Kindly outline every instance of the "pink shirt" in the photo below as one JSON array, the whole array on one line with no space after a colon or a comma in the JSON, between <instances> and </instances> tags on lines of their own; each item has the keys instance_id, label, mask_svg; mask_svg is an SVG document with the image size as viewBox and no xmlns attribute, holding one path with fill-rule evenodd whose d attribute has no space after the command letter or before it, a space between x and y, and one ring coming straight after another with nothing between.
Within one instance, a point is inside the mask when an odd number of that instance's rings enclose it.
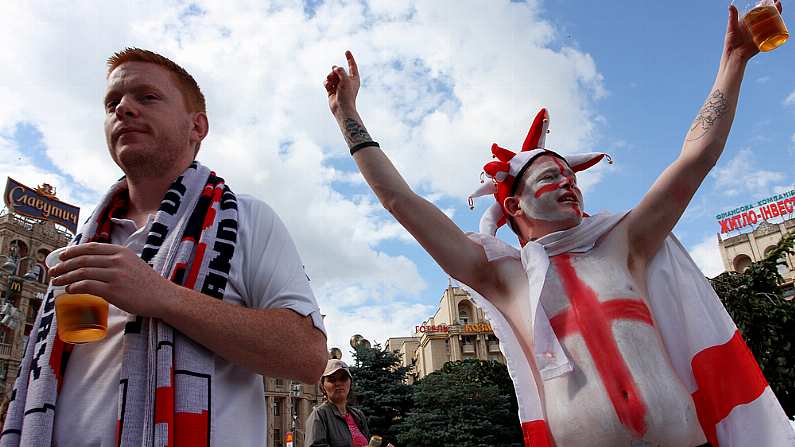
<instances>
[{"instance_id":1,"label":"pink shirt","mask_svg":"<svg viewBox=\"0 0 795 447\"><path fill-rule=\"evenodd\" d=\"M350 413L346 413L344 417L352 436L352 447L367 447L369 444L369 442L365 436L361 432L357 426L353 418Z\"/></svg>"}]
</instances>

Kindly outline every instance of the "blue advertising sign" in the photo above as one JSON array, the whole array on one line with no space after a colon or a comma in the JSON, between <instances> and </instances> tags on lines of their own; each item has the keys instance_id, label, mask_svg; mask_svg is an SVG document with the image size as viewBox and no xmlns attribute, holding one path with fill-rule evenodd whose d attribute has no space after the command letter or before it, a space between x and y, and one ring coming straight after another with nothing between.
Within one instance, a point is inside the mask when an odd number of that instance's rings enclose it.
<instances>
[{"instance_id":1,"label":"blue advertising sign","mask_svg":"<svg viewBox=\"0 0 795 447\"><path fill-rule=\"evenodd\" d=\"M62 202L55 197L54 189L50 185L44 184L34 189L15 181L9 177L7 181L4 198L6 206L15 213L36 219L51 221L65 227L74 234L77 230L79 213L79 208L75 206Z\"/></svg>"}]
</instances>

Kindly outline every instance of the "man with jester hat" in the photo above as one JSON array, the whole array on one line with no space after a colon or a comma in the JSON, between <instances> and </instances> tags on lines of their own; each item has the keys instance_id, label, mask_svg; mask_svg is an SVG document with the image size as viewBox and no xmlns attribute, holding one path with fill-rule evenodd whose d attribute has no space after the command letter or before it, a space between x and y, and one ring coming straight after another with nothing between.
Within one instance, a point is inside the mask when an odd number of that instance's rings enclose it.
<instances>
[{"instance_id":1,"label":"man with jester hat","mask_svg":"<svg viewBox=\"0 0 795 447\"><path fill-rule=\"evenodd\" d=\"M361 77L351 52L346 52L348 70L335 66L324 82L331 108L361 173L383 205L417 240L449 275L465 285L492 323L514 383L526 447L700 446L731 447L795 445L795 437L784 413L735 326L701 272L670 233L700 185L720 157L731 127L746 64L758 51L734 6L730 6L724 46L714 85L685 138L680 156L668 166L634 209L620 214L587 216L575 174L609 158L603 153L564 155L547 148L545 138L550 117L544 108L538 113L519 152L492 145L494 160L483 167L488 180L470 197L492 195L497 199L480 220L480 233L465 234L439 209L413 192L368 133L355 107ZM522 246L518 249L496 238L496 229L507 222Z\"/></svg>"}]
</instances>

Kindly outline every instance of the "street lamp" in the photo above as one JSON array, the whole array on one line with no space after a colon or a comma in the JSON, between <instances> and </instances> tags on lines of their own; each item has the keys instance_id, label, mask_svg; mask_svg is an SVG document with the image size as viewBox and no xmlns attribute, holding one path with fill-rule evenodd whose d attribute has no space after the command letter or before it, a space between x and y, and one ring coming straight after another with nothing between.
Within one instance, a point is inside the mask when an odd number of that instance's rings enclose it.
<instances>
[{"instance_id":1,"label":"street lamp","mask_svg":"<svg viewBox=\"0 0 795 447\"><path fill-rule=\"evenodd\" d=\"M291 381L291 388L290 392L291 404L291 431L294 437L297 437L298 419L298 413L297 404L302 392L302 387L300 383L296 383Z\"/></svg>"},{"instance_id":2,"label":"street lamp","mask_svg":"<svg viewBox=\"0 0 795 447\"><path fill-rule=\"evenodd\" d=\"M357 351L360 349L371 349L371 343L360 334L354 334L350 340L350 344L353 349Z\"/></svg>"},{"instance_id":3,"label":"street lamp","mask_svg":"<svg viewBox=\"0 0 795 447\"><path fill-rule=\"evenodd\" d=\"M0 255L0 258L5 258L6 262L0 267L4 272L11 276L18 276L19 269L22 265L22 261L27 261L28 268L26 273L22 277L24 280L37 281L39 280L38 274L34 270L30 268L31 262L34 258L31 256L26 256L19 258L13 253L10 255Z\"/></svg>"}]
</instances>

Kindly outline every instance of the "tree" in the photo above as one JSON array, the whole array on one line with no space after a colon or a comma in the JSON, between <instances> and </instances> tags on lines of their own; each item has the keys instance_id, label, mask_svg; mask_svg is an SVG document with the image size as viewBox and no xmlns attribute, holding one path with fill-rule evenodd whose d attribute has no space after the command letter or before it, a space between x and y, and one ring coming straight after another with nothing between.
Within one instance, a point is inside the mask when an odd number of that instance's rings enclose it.
<instances>
[{"instance_id":1,"label":"tree","mask_svg":"<svg viewBox=\"0 0 795 447\"><path fill-rule=\"evenodd\" d=\"M355 397L355 406L363 411L368 419L368 424L371 434L381 435L384 439L384 446L388 440L394 443L396 436L393 426L403 418L411 407L412 387L405 383L409 368L401 366L401 356L377 344L373 348L361 347L354 351L355 366L351 367L351 373L353 377L353 393Z\"/></svg>"},{"instance_id":2,"label":"tree","mask_svg":"<svg viewBox=\"0 0 795 447\"><path fill-rule=\"evenodd\" d=\"M790 233L782 239L772 251L761 261L753 263L745 272L725 272L711 280L713 287L743 335L746 342L753 353L764 375L789 417L795 416L795 350L792 345L795 340L795 303L783 300L779 287L783 279L777 269L777 265L783 264L786 253L794 253L795 233Z\"/></svg>"},{"instance_id":3,"label":"tree","mask_svg":"<svg viewBox=\"0 0 795 447\"><path fill-rule=\"evenodd\" d=\"M505 366L493 361L466 360L446 363L441 370L432 373L417 382L414 387L414 407L407 417L397 428L399 432L398 441L407 447L422 447L454 445L458 447L507 446L522 444L522 433L516 409L516 399L512 384Z\"/></svg>"}]
</instances>

